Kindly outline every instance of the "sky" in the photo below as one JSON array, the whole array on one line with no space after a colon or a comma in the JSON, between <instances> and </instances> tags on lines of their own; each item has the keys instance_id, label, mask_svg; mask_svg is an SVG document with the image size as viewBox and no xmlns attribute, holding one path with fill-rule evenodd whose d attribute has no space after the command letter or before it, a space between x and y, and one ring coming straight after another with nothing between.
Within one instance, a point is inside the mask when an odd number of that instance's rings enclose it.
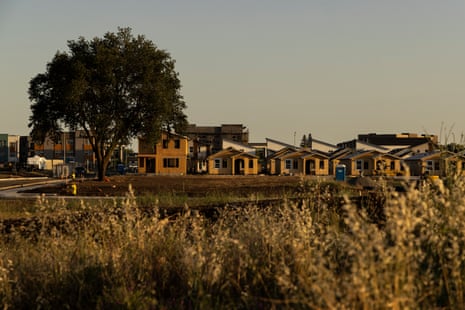
<instances>
[{"instance_id":1,"label":"sky","mask_svg":"<svg viewBox=\"0 0 465 310\"><path fill-rule=\"evenodd\" d=\"M181 92L187 105L185 112L189 122L202 126L217 126L223 124L242 124L248 128L250 142L263 142L269 138L292 144L299 143L304 134L334 144L356 138L358 134L375 133L402 133L437 134L442 142L462 143L465 127L465 0L295 0L289 1L267 0L172 0L166 1L76 0L0 0L0 133L29 135L30 103L27 92L30 80L39 73L43 73L57 51L67 51L67 41L83 37L90 39L103 36L107 32L116 32L119 27L130 27L134 35L143 35L161 49L168 51L174 60L182 85Z\"/></svg>"}]
</instances>

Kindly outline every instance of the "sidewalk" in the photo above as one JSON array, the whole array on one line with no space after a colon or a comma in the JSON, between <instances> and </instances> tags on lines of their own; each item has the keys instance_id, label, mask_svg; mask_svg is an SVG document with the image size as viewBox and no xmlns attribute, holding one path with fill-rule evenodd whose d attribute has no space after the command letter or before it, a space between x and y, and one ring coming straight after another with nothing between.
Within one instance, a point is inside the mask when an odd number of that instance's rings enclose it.
<instances>
[{"instance_id":1,"label":"sidewalk","mask_svg":"<svg viewBox=\"0 0 465 310\"><path fill-rule=\"evenodd\" d=\"M0 198L36 198L41 196L41 194L35 193L19 193L22 191L28 189L32 189L41 187L45 185L54 184L61 184L67 182L67 180L61 179L52 179L46 178L41 181L31 183L17 184L9 186L1 187L0 190ZM24 180L32 180L28 178ZM15 179L16 182L20 180Z\"/></svg>"}]
</instances>

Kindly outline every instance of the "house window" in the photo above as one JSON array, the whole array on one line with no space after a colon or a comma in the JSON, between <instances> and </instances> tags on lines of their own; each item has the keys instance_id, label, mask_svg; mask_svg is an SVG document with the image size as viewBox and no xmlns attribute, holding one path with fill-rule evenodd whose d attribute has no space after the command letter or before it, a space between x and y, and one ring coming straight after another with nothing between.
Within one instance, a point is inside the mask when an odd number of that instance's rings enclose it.
<instances>
[{"instance_id":1,"label":"house window","mask_svg":"<svg viewBox=\"0 0 465 310\"><path fill-rule=\"evenodd\" d=\"M396 162L392 161L390 163L390 170L395 170L395 163Z\"/></svg>"},{"instance_id":2,"label":"house window","mask_svg":"<svg viewBox=\"0 0 465 310\"><path fill-rule=\"evenodd\" d=\"M180 149L180 141L181 140L177 139L175 141L174 139L174 144L176 149Z\"/></svg>"},{"instance_id":3,"label":"house window","mask_svg":"<svg viewBox=\"0 0 465 310\"><path fill-rule=\"evenodd\" d=\"M319 169L324 170L325 168L325 162L322 160L320 160L319 163Z\"/></svg>"},{"instance_id":4,"label":"house window","mask_svg":"<svg viewBox=\"0 0 465 310\"><path fill-rule=\"evenodd\" d=\"M362 170L363 162L363 160L357 160L356 163L356 170Z\"/></svg>"},{"instance_id":5,"label":"house window","mask_svg":"<svg viewBox=\"0 0 465 310\"><path fill-rule=\"evenodd\" d=\"M367 170L369 169L369 165L368 161L365 161L364 164L364 169Z\"/></svg>"},{"instance_id":6,"label":"house window","mask_svg":"<svg viewBox=\"0 0 465 310\"><path fill-rule=\"evenodd\" d=\"M145 160L145 158L139 158L139 166L140 168L144 168Z\"/></svg>"},{"instance_id":7,"label":"house window","mask_svg":"<svg viewBox=\"0 0 465 310\"><path fill-rule=\"evenodd\" d=\"M15 142L11 142L9 145L9 152L12 153L16 153L16 144Z\"/></svg>"},{"instance_id":8,"label":"house window","mask_svg":"<svg viewBox=\"0 0 465 310\"><path fill-rule=\"evenodd\" d=\"M429 160L427 161L426 162L426 171L433 171L433 161Z\"/></svg>"},{"instance_id":9,"label":"house window","mask_svg":"<svg viewBox=\"0 0 465 310\"><path fill-rule=\"evenodd\" d=\"M167 139L163 139L162 145L163 143L163 148L166 149L168 148L168 140Z\"/></svg>"},{"instance_id":10,"label":"house window","mask_svg":"<svg viewBox=\"0 0 465 310\"><path fill-rule=\"evenodd\" d=\"M298 169L298 162L299 161L295 160L293 162L293 169Z\"/></svg>"},{"instance_id":11,"label":"house window","mask_svg":"<svg viewBox=\"0 0 465 310\"><path fill-rule=\"evenodd\" d=\"M285 162L285 169L291 169L292 167L292 160L290 159L286 159Z\"/></svg>"},{"instance_id":12,"label":"house window","mask_svg":"<svg viewBox=\"0 0 465 310\"><path fill-rule=\"evenodd\" d=\"M216 169L220 169L221 167L221 159L215 159L214 162L214 168Z\"/></svg>"},{"instance_id":13,"label":"house window","mask_svg":"<svg viewBox=\"0 0 465 310\"><path fill-rule=\"evenodd\" d=\"M253 160L250 160L249 158L249 168L252 169L254 168L254 164Z\"/></svg>"},{"instance_id":14,"label":"house window","mask_svg":"<svg viewBox=\"0 0 465 310\"><path fill-rule=\"evenodd\" d=\"M228 163L226 159L223 159L222 163L222 167L225 168L229 167L228 166Z\"/></svg>"},{"instance_id":15,"label":"house window","mask_svg":"<svg viewBox=\"0 0 465 310\"><path fill-rule=\"evenodd\" d=\"M179 166L179 159L177 158L164 158L163 161L163 167L166 168L178 168Z\"/></svg>"}]
</instances>

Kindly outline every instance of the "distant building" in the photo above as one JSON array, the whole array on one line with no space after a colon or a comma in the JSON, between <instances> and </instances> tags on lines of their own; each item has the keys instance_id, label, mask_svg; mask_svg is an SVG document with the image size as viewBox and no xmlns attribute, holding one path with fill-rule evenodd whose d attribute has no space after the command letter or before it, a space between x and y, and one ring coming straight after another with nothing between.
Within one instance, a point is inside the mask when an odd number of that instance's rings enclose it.
<instances>
[{"instance_id":1,"label":"distant building","mask_svg":"<svg viewBox=\"0 0 465 310\"><path fill-rule=\"evenodd\" d=\"M225 141L231 141L242 144L248 144L249 138L249 133L247 128L241 124L223 124L219 126L198 126L194 124L189 124L184 132L184 134L189 138L189 173L206 173L207 171L208 156L219 152L223 150Z\"/></svg>"},{"instance_id":2,"label":"distant building","mask_svg":"<svg viewBox=\"0 0 465 310\"><path fill-rule=\"evenodd\" d=\"M66 163L76 163L84 165L88 169L93 169L95 164L95 157L89 140L86 136L84 130L79 130L75 131L70 131L61 133L56 141L54 141L48 136L42 144L35 143L31 141L29 155L31 156L38 155L50 160L61 160Z\"/></svg>"},{"instance_id":3,"label":"distant building","mask_svg":"<svg viewBox=\"0 0 465 310\"><path fill-rule=\"evenodd\" d=\"M194 124L189 124L184 132L185 135L190 139L196 142L196 144L204 146L208 146L212 154L221 151L223 148L223 139L226 139L245 144L249 143L249 133L247 128L241 124L223 124L219 126L198 126Z\"/></svg>"},{"instance_id":4,"label":"distant building","mask_svg":"<svg viewBox=\"0 0 465 310\"><path fill-rule=\"evenodd\" d=\"M0 134L0 167L3 167L8 164L8 157L9 159L8 150L8 134Z\"/></svg>"},{"instance_id":5,"label":"distant building","mask_svg":"<svg viewBox=\"0 0 465 310\"><path fill-rule=\"evenodd\" d=\"M381 134L371 133L367 134L359 134L357 140L391 149L394 148L414 146L426 143L438 144L438 136L434 135L421 135L414 133L388 134Z\"/></svg>"},{"instance_id":6,"label":"distant building","mask_svg":"<svg viewBox=\"0 0 465 310\"><path fill-rule=\"evenodd\" d=\"M20 153L20 135L0 134L0 168L12 167L15 166L19 163Z\"/></svg>"}]
</instances>

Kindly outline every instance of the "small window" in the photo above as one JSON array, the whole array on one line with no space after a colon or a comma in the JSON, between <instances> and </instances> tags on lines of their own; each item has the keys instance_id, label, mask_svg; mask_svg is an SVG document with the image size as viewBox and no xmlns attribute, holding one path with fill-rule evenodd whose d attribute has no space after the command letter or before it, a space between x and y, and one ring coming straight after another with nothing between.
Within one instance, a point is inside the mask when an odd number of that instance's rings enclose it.
<instances>
[{"instance_id":1,"label":"small window","mask_svg":"<svg viewBox=\"0 0 465 310\"><path fill-rule=\"evenodd\" d=\"M367 170L369 169L369 165L368 161L365 161L364 164L364 169Z\"/></svg>"},{"instance_id":2,"label":"small window","mask_svg":"<svg viewBox=\"0 0 465 310\"><path fill-rule=\"evenodd\" d=\"M324 170L325 168L325 164L324 160L320 160L319 163L319 169Z\"/></svg>"},{"instance_id":3,"label":"small window","mask_svg":"<svg viewBox=\"0 0 465 310\"><path fill-rule=\"evenodd\" d=\"M293 169L298 169L298 162L299 161L295 160L293 162Z\"/></svg>"},{"instance_id":4,"label":"small window","mask_svg":"<svg viewBox=\"0 0 465 310\"><path fill-rule=\"evenodd\" d=\"M363 160L357 160L356 163L356 170L362 170L363 162Z\"/></svg>"},{"instance_id":5,"label":"small window","mask_svg":"<svg viewBox=\"0 0 465 310\"><path fill-rule=\"evenodd\" d=\"M181 140L177 139L175 141L174 139L174 144L176 149L180 149L180 141Z\"/></svg>"},{"instance_id":6,"label":"small window","mask_svg":"<svg viewBox=\"0 0 465 310\"><path fill-rule=\"evenodd\" d=\"M167 139L163 139L163 148L166 149L168 148L168 140Z\"/></svg>"},{"instance_id":7,"label":"small window","mask_svg":"<svg viewBox=\"0 0 465 310\"><path fill-rule=\"evenodd\" d=\"M254 168L254 161L250 159L249 160L249 168L252 169Z\"/></svg>"},{"instance_id":8,"label":"small window","mask_svg":"<svg viewBox=\"0 0 465 310\"><path fill-rule=\"evenodd\" d=\"M433 161L429 160L427 161L426 162L426 171L433 171Z\"/></svg>"},{"instance_id":9,"label":"small window","mask_svg":"<svg viewBox=\"0 0 465 310\"><path fill-rule=\"evenodd\" d=\"M223 159L222 163L222 167L225 168L229 167L228 166L228 163L226 159Z\"/></svg>"},{"instance_id":10,"label":"small window","mask_svg":"<svg viewBox=\"0 0 465 310\"><path fill-rule=\"evenodd\" d=\"M216 169L220 169L221 167L221 159L215 159L214 162L214 168Z\"/></svg>"},{"instance_id":11,"label":"small window","mask_svg":"<svg viewBox=\"0 0 465 310\"><path fill-rule=\"evenodd\" d=\"M179 166L179 159L177 158L164 158L163 161L163 167L166 168L178 168Z\"/></svg>"},{"instance_id":12,"label":"small window","mask_svg":"<svg viewBox=\"0 0 465 310\"><path fill-rule=\"evenodd\" d=\"M292 160L290 159L286 159L285 162L285 169L291 169L292 165Z\"/></svg>"},{"instance_id":13,"label":"small window","mask_svg":"<svg viewBox=\"0 0 465 310\"><path fill-rule=\"evenodd\" d=\"M395 163L396 162L392 161L390 163L390 170L395 170Z\"/></svg>"}]
</instances>

